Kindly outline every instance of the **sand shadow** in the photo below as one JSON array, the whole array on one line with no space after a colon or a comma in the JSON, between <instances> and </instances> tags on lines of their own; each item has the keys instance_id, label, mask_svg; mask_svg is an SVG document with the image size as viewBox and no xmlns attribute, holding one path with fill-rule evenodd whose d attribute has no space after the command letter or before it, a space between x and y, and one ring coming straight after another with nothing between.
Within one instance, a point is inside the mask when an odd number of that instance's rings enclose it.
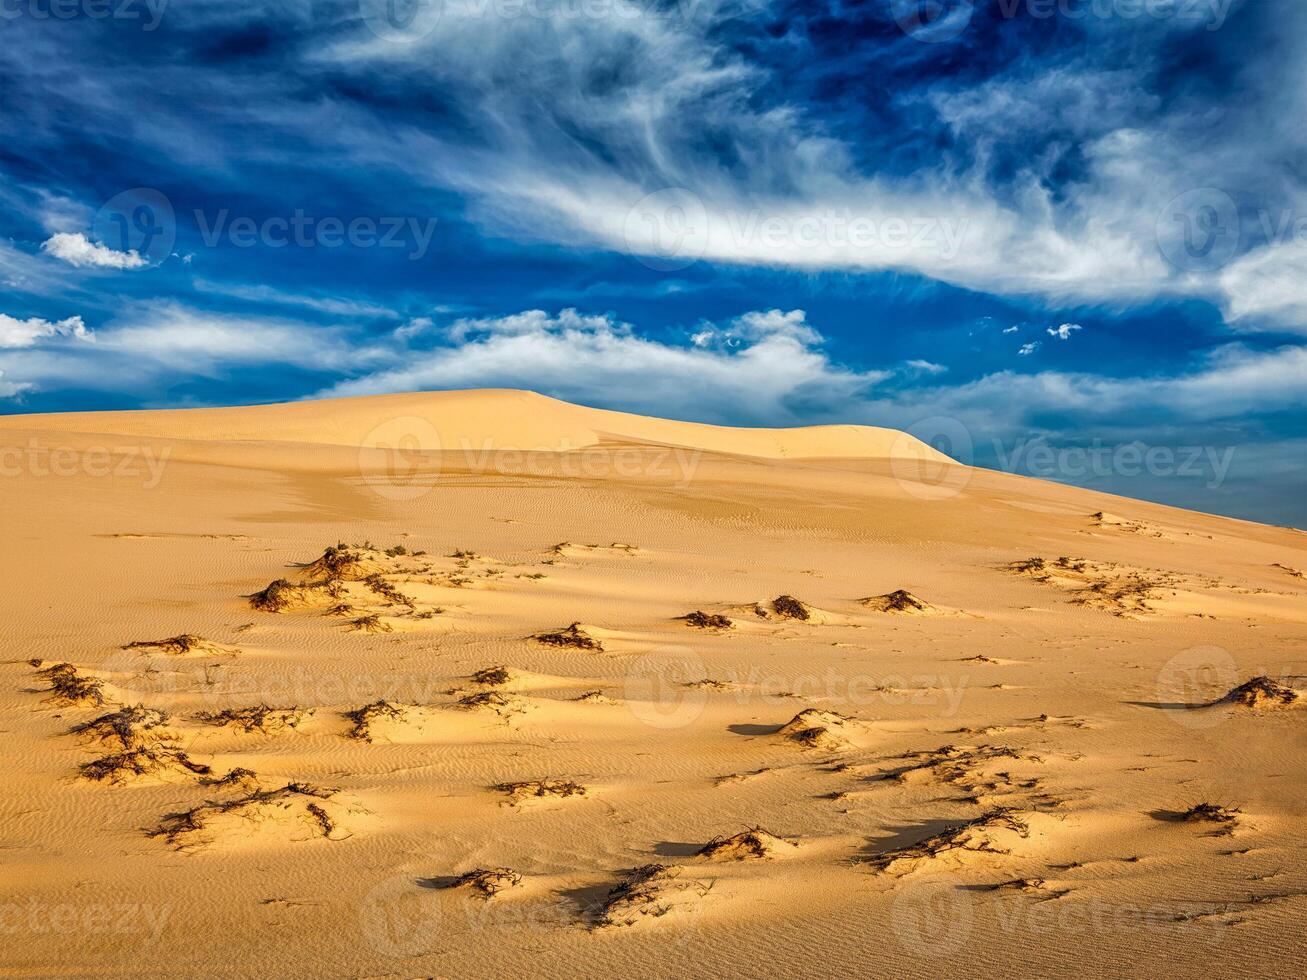
<instances>
[{"instance_id":1,"label":"sand shadow","mask_svg":"<svg viewBox=\"0 0 1307 980\"><path fill-rule=\"evenodd\" d=\"M592 925L598 923L602 916L612 889L617 886L618 880L608 884L595 885L559 890L556 894L560 900L567 903L574 909L578 919Z\"/></svg>"},{"instance_id":2,"label":"sand shadow","mask_svg":"<svg viewBox=\"0 0 1307 980\"><path fill-rule=\"evenodd\" d=\"M703 843L688 842L662 841L655 844L652 850L654 854L663 857L687 857L696 855L703 847Z\"/></svg>"},{"instance_id":3,"label":"sand shadow","mask_svg":"<svg viewBox=\"0 0 1307 980\"><path fill-rule=\"evenodd\" d=\"M1121 703L1128 705L1143 707L1158 710L1185 711L1199 710L1216 706L1222 702L1210 702L1197 704L1181 702L1138 701L1128 700Z\"/></svg>"},{"instance_id":4,"label":"sand shadow","mask_svg":"<svg viewBox=\"0 0 1307 980\"><path fill-rule=\"evenodd\" d=\"M915 846L966 821L940 819L890 828L890 835L869 842L862 848L861 853L866 856L874 856Z\"/></svg>"},{"instance_id":5,"label":"sand shadow","mask_svg":"<svg viewBox=\"0 0 1307 980\"><path fill-rule=\"evenodd\" d=\"M728 726L728 730L735 734L747 736L773 735L779 733L783 725L768 725L748 723L737 723Z\"/></svg>"},{"instance_id":6,"label":"sand shadow","mask_svg":"<svg viewBox=\"0 0 1307 980\"><path fill-rule=\"evenodd\" d=\"M452 875L436 876L415 879L415 884L419 887L427 889L447 889L455 887L460 883L460 876Z\"/></svg>"}]
</instances>

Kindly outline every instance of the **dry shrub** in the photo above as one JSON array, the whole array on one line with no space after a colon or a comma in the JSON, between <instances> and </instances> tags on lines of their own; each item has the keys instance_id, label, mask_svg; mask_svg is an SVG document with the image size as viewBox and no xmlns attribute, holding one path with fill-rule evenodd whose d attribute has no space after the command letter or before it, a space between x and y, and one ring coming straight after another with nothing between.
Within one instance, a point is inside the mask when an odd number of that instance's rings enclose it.
<instances>
[{"instance_id":1,"label":"dry shrub","mask_svg":"<svg viewBox=\"0 0 1307 980\"><path fill-rule=\"evenodd\" d=\"M772 600L771 608L774 613L784 619L803 621L811 620L811 610L809 606L800 600L790 595L781 595Z\"/></svg>"},{"instance_id":2,"label":"dry shrub","mask_svg":"<svg viewBox=\"0 0 1307 980\"><path fill-rule=\"evenodd\" d=\"M771 858L782 852L794 849L798 846L794 841L779 837L759 827L753 827L729 837L717 836L696 852L696 856L717 860L726 859L738 860Z\"/></svg>"},{"instance_id":3,"label":"dry shrub","mask_svg":"<svg viewBox=\"0 0 1307 980\"><path fill-rule=\"evenodd\" d=\"M556 631L537 634L533 638L544 645L590 650L602 653L603 647L601 642L584 631L578 622L574 622L564 629Z\"/></svg>"},{"instance_id":4,"label":"dry shrub","mask_svg":"<svg viewBox=\"0 0 1307 980\"><path fill-rule=\"evenodd\" d=\"M696 610L680 618L690 626L701 629L712 630L724 630L732 628L734 624L730 618L724 615L707 613L700 610Z\"/></svg>"}]
</instances>

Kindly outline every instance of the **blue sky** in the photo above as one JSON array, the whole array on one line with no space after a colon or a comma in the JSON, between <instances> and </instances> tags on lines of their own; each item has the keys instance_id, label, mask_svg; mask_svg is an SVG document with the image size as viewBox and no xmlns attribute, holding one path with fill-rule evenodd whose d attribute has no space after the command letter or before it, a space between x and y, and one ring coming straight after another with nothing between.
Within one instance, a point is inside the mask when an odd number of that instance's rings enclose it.
<instances>
[{"instance_id":1,"label":"blue sky","mask_svg":"<svg viewBox=\"0 0 1307 980\"><path fill-rule=\"evenodd\" d=\"M0 31L0 413L230 404L429 388L519 386L591 405L718 423L760 425L859 422L909 428L970 462L1261 521L1307 526L1307 127L1307 9L1295 0L361 0L232 3L222 0L4 0Z\"/></svg>"}]
</instances>

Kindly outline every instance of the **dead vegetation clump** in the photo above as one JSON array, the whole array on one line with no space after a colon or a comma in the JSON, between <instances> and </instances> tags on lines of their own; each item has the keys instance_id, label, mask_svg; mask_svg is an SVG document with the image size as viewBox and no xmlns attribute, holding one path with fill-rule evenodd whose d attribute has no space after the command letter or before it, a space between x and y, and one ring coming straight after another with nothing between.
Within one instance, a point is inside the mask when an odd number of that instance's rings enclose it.
<instances>
[{"instance_id":1,"label":"dead vegetation clump","mask_svg":"<svg viewBox=\"0 0 1307 980\"><path fill-rule=\"evenodd\" d=\"M1213 703L1215 705L1228 704L1251 709L1284 707L1292 704L1298 700L1299 696L1296 691L1266 676L1259 676L1242 684L1228 692L1224 697Z\"/></svg>"},{"instance_id":2,"label":"dead vegetation clump","mask_svg":"<svg viewBox=\"0 0 1307 980\"><path fill-rule=\"evenodd\" d=\"M413 599L401 592L388 582L379 573L368 576L363 583L375 594L381 597L391 604L398 605L413 609L415 604Z\"/></svg>"},{"instance_id":3,"label":"dead vegetation clump","mask_svg":"<svg viewBox=\"0 0 1307 980\"><path fill-rule=\"evenodd\" d=\"M790 595L781 595L772 600L771 608L774 613L784 619L802 621L809 621L811 617L811 608L800 600Z\"/></svg>"},{"instance_id":4,"label":"dead vegetation clump","mask_svg":"<svg viewBox=\"0 0 1307 980\"><path fill-rule=\"evenodd\" d=\"M1153 613L1150 602L1159 598L1159 588L1180 582L1176 575L1160 572L1147 574L1108 563L1095 563L1087 560L1063 556L1051 561L1038 557L1010 563L1007 568L1015 574L1024 574L1039 582L1069 592L1073 603L1105 610L1117 616Z\"/></svg>"},{"instance_id":5,"label":"dead vegetation clump","mask_svg":"<svg viewBox=\"0 0 1307 980\"><path fill-rule=\"evenodd\" d=\"M1052 888L1045 879L1034 877L1011 879L981 886L985 891L994 892L1018 892L1028 895L1039 896L1041 901L1056 900L1069 894L1069 889Z\"/></svg>"},{"instance_id":6,"label":"dead vegetation clump","mask_svg":"<svg viewBox=\"0 0 1307 980\"><path fill-rule=\"evenodd\" d=\"M721 836L715 837L696 852L696 856L717 860L767 859L797 848L797 842L774 835L760 827L753 827L729 837Z\"/></svg>"},{"instance_id":7,"label":"dead vegetation clump","mask_svg":"<svg viewBox=\"0 0 1307 980\"><path fill-rule=\"evenodd\" d=\"M1178 818L1181 822L1217 824L1225 828L1227 833L1237 824L1241 813L1239 807L1230 807L1208 802L1201 802L1182 812Z\"/></svg>"},{"instance_id":8,"label":"dead vegetation clump","mask_svg":"<svg viewBox=\"0 0 1307 980\"><path fill-rule=\"evenodd\" d=\"M163 711L138 704L99 717L73 728L72 732L102 743L115 745L121 750L126 751L171 740L171 734L165 727L169 716Z\"/></svg>"},{"instance_id":9,"label":"dead vegetation clump","mask_svg":"<svg viewBox=\"0 0 1307 980\"><path fill-rule=\"evenodd\" d=\"M183 634L160 640L144 641L134 641L123 646L122 650L132 650L137 649L154 650L175 655L183 655L193 652L211 649L212 645L202 637L192 634Z\"/></svg>"},{"instance_id":10,"label":"dead vegetation clump","mask_svg":"<svg viewBox=\"0 0 1307 980\"><path fill-rule=\"evenodd\" d=\"M249 733L258 732L264 734L271 734L298 727L309 712L294 706L282 708L271 707L265 704L255 706L225 709L221 711L200 713L197 718L205 723L216 726L232 726Z\"/></svg>"},{"instance_id":11,"label":"dead vegetation clump","mask_svg":"<svg viewBox=\"0 0 1307 980\"><path fill-rule=\"evenodd\" d=\"M780 728L780 734L792 735L798 732L816 727L838 728L851 724L853 720L837 712L814 708L808 708L801 711Z\"/></svg>"},{"instance_id":12,"label":"dead vegetation clump","mask_svg":"<svg viewBox=\"0 0 1307 980\"><path fill-rule=\"evenodd\" d=\"M392 721L401 723L407 719L407 709L402 706L383 699L345 713L345 717L353 723L353 728L347 733L347 737L368 742L373 740L372 726L380 721Z\"/></svg>"},{"instance_id":13,"label":"dead vegetation clump","mask_svg":"<svg viewBox=\"0 0 1307 980\"><path fill-rule=\"evenodd\" d=\"M350 630L355 632L378 633L388 633L393 632L393 627L375 614L368 614L350 621L348 625Z\"/></svg>"},{"instance_id":14,"label":"dead vegetation clump","mask_svg":"<svg viewBox=\"0 0 1307 980\"><path fill-rule=\"evenodd\" d=\"M792 740L808 748L824 751L838 751L849 747L848 741L829 729L821 727L799 730L791 735Z\"/></svg>"},{"instance_id":15,"label":"dead vegetation clump","mask_svg":"<svg viewBox=\"0 0 1307 980\"><path fill-rule=\"evenodd\" d=\"M566 780L544 779L540 780L518 781L499 784L492 788L508 795L510 804L517 805L530 799L563 798L587 795L587 787L575 782Z\"/></svg>"},{"instance_id":16,"label":"dead vegetation clump","mask_svg":"<svg viewBox=\"0 0 1307 980\"><path fill-rule=\"evenodd\" d=\"M471 675L470 680L479 685L492 687L505 685L511 678L508 668L502 665L494 665L477 671Z\"/></svg>"},{"instance_id":17,"label":"dead vegetation clump","mask_svg":"<svg viewBox=\"0 0 1307 980\"><path fill-rule=\"evenodd\" d=\"M332 799L336 790L319 788L296 782L271 790L255 790L246 796L226 801L209 801L188 810L167 815L155 830L148 832L149 837L162 838L175 847L184 848L205 842L206 832L213 830L215 823L230 815L257 824L278 820L288 820L307 827L312 835L330 839L336 825L319 802Z\"/></svg>"},{"instance_id":18,"label":"dead vegetation clump","mask_svg":"<svg viewBox=\"0 0 1307 980\"><path fill-rule=\"evenodd\" d=\"M78 768L85 778L99 782L123 783L137 777L152 776L181 775L189 777L208 776L212 773L211 767L195 762L181 748L163 742L139 746L84 763Z\"/></svg>"},{"instance_id":19,"label":"dead vegetation clump","mask_svg":"<svg viewBox=\"0 0 1307 980\"><path fill-rule=\"evenodd\" d=\"M847 738L848 728L852 720L836 712L810 708L800 712L779 729L779 733L808 748L832 751L846 748L850 745Z\"/></svg>"},{"instance_id":20,"label":"dead vegetation clump","mask_svg":"<svg viewBox=\"0 0 1307 980\"><path fill-rule=\"evenodd\" d=\"M683 685L685 688L697 690L722 691L732 690L732 684L711 678L705 678L695 681L687 682Z\"/></svg>"},{"instance_id":21,"label":"dead vegetation clump","mask_svg":"<svg viewBox=\"0 0 1307 980\"><path fill-rule=\"evenodd\" d=\"M101 706L106 703L103 682L97 678L89 677L80 674L75 666L66 662L52 665L37 672L49 681L51 686L49 691L52 698L67 704L87 704Z\"/></svg>"},{"instance_id":22,"label":"dead vegetation clump","mask_svg":"<svg viewBox=\"0 0 1307 980\"><path fill-rule=\"evenodd\" d=\"M555 631L536 634L534 638L537 642L550 646L580 649L602 652L603 647L601 642L587 633L578 622L573 622L567 628Z\"/></svg>"},{"instance_id":23,"label":"dead vegetation clump","mask_svg":"<svg viewBox=\"0 0 1307 980\"><path fill-rule=\"evenodd\" d=\"M912 762L883 774L879 778L905 783L914 774L925 773L940 781L972 790L984 783L983 788L994 789L1003 787L992 782L986 784L977 771L986 764L1001 759L1022 760L1021 754L1012 747L1000 745L959 746L948 744L933 750L907 753L901 757Z\"/></svg>"},{"instance_id":24,"label":"dead vegetation clump","mask_svg":"<svg viewBox=\"0 0 1307 980\"><path fill-rule=\"evenodd\" d=\"M324 604L342 598L343 592L338 583L331 581L321 584L297 585L285 579L279 579L272 582L262 590L247 597L251 607L259 611L271 613L279 613L289 610Z\"/></svg>"},{"instance_id":25,"label":"dead vegetation clump","mask_svg":"<svg viewBox=\"0 0 1307 980\"><path fill-rule=\"evenodd\" d=\"M509 868L476 869L465 873L455 879L448 887L470 887L476 889L487 899L491 898L503 891L520 885L523 876Z\"/></svg>"},{"instance_id":26,"label":"dead vegetation clump","mask_svg":"<svg viewBox=\"0 0 1307 980\"><path fill-rule=\"evenodd\" d=\"M886 594L862 599L861 603L868 608L880 612L888 613L921 614L930 613L936 611L933 606L905 590L900 589Z\"/></svg>"},{"instance_id":27,"label":"dead vegetation clump","mask_svg":"<svg viewBox=\"0 0 1307 980\"><path fill-rule=\"evenodd\" d=\"M959 852L1005 854L1010 852L999 844L996 835L1001 832L1007 832L1023 839L1029 837L1029 827L1023 816L1013 808L1001 807L989 811L976 818L951 825L919 842L870 856L864 860L877 873L888 872L903 863L913 866L946 854Z\"/></svg>"},{"instance_id":28,"label":"dead vegetation clump","mask_svg":"<svg viewBox=\"0 0 1307 980\"><path fill-rule=\"evenodd\" d=\"M367 560L360 550L353 550L343 543L325 548L322 556L304 568L303 577L306 582L318 583L359 580L368 578L376 569L377 562ZM373 550L369 545L365 550Z\"/></svg>"},{"instance_id":29,"label":"dead vegetation clump","mask_svg":"<svg viewBox=\"0 0 1307 980\"><path fill-rule=\"evenodd\" d=\"M221 777L201 779L201 785L218 788L240 788L248 791L259 788L257 773L247 768L238 767L229 771Z\"/></svg>"},{"instance_id":30,"label":"dead vegetation clump","mask_svg":"<svg viewBox=\"0 0 1307 980\"><path fill-rule=\"evenodd\" d=\"M652 863L629 870L609 892L598 911L596 923L598 927L612 927L631 926L651 918L660 918L672 912L676 906L690 903L705 896L711 887L709 883L684 878L682 868Z\"/></svg>"},{"instance_id":31,"label":"dead vegetation clump","mask_svg":"<svg viewBox=\"0 0 1307 980\"><path fill-rule=\"evenodd\" d=\"M733 621L725 615L709 613L697 610L680 617L689 626L696 628L708 630L727 630L733 627Z\"/></svg>"},{"instance_id":32,"label":"dead vegetation clump","mask_svg":"<svg viewBox=\"0 0 1307 980\"><path fill-rule=\"evenodd\" d=\"M1013 573L1022 574L1027 574L1035 576L1045 573L1047 569L1047 563L1045 559L1041 557L1036 556L1026 559L1017 561L1010 563L1009 568Z\"/></svg>"},{"instance_id":33,"label":"dead vegetation clump","mask_svg":"<svg viewBox=\"0 0 1307 980\"><path fill-rule=\"evenodd\" d=\"M593 690L581 693L576 699L578 702L608 704L614 703L612 698L601 690Z\"/></svg>"},{"instance_id":34,"label":"dead vegetation clump","mask_svg":"<svg viewBox=\"0 0 1307 980\"><path fill-rule=\"evenodd\" d=\"M1162 583L1158 580L1136 572L1132 572L1115 579L1100 579L1088 582L1086 586L1072 595L1072 603L1106 609L1117 615L1133 613L1144 613L1152 611L1149 602L1158 597L1157 589Z\"/></svg>"},{"instance_id":35,"label":"dead vegetation clump","mask_svg":"<svg viewBox=\"0 0 1307 980\"><path fill-rule=\"evenodd\" d=\"M464 696L455 703L454 707L464 710L488 710L502 716L518 713L524 710L520 700L503 694L497 691L483 691Z\"/></svg>"},{"instance_id":36,"label":"dead vegetation clump","mask_svg":"<svg viewBox=\"0 0 1307 980\"><path fill-rule=\"evenodd\" d=\"M302 591L286 579L278 579L270 583L262 590L253 594L248 597L251 607L257 610L272 613L279 613L290 606L294 597Z\"/></svg>"}]
</instances>

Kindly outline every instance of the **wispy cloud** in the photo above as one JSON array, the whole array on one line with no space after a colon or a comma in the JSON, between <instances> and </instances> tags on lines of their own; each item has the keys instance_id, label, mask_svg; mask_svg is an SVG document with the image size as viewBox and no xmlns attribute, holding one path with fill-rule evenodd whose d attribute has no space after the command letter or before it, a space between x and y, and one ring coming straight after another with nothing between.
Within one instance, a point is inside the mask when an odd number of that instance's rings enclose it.
<instances>
[{"instance_id":1,"label":"wispy cloud","mask_svg":"<svg viewBox=\"0 0 1307 980\"><path fill-rule=\"evenodd\" d=\"M397 312L383 305L366 300L328 294L290 292L265 284L219 282L198 278L192 281L194 289L198 292L261 304L296 307L333 316L364 318L368 317L394 319L400 316Z\"/></svg>"}]
</instances>

